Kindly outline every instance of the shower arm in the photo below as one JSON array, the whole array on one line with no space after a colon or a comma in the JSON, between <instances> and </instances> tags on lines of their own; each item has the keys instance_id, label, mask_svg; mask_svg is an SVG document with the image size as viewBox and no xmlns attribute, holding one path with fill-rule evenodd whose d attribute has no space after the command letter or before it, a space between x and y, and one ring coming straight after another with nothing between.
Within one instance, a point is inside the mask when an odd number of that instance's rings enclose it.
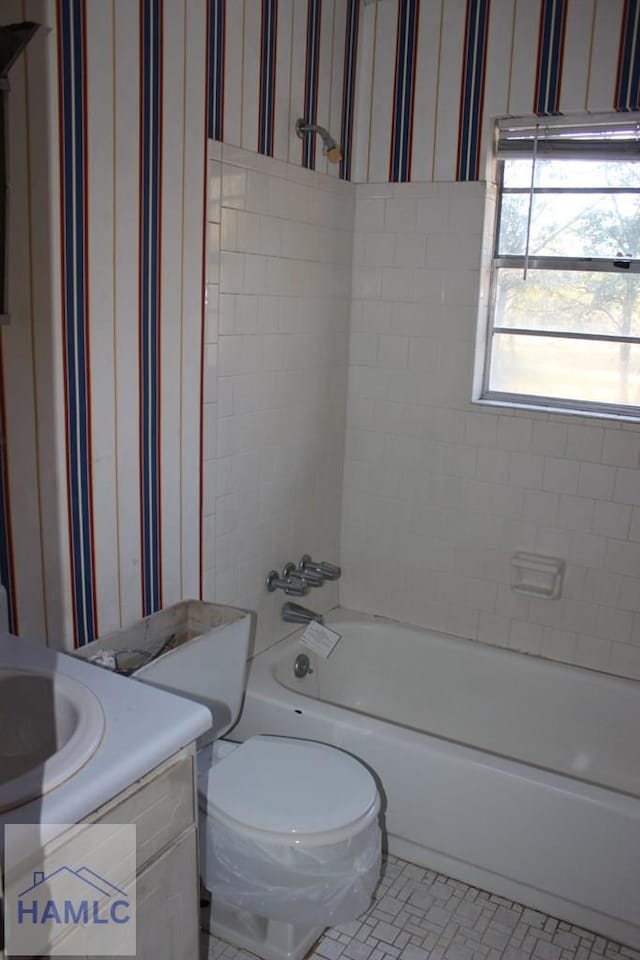
<instances>
[{"instance_id":1,"label":"shower arm","mask_svg":"<svg viewBox=\"0 0 640 960\"><path fill-rule=\"evenodd\" d=\"M295 126L296 135L301 139L310 134L316 134L321 137L323 145L323 154L332 162L339 162L342 157L342 153L336 141L326 129L320 125L306 122L303 118L297 118Z\"/></svg>"}]
</instances>

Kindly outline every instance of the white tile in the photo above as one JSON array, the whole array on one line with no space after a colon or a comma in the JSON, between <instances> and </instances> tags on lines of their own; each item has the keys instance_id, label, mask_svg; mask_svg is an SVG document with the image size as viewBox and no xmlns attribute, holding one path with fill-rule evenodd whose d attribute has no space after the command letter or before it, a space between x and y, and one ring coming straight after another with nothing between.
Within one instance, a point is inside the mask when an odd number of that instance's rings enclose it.
<instances>
[{"instance_id":1,"label":"white tile","mask_svg":"<svg viewBox=\"0 0 640 960\"><path fill-rule=\"evenodd\" d=\"M245 259L244 254L226 251L222 251L220 255L220 293L242 293L244 290L244 269Z\"/></svg>"},{"instance_id":2,"label":"white tile","mask_svg":"<svg viewBox=\"0 0 640 960\"><path fill-rule=\"evenodd\" d=\"M220 222L221 214L221 196L222 166L220 162L215 160L209 160L207 164L207 220L209 223L216 222Z\"/></svg>"},{"instance_id":3,"label":"white tile","mask_svg":"<svg viewBox=\"0 0 640 960\"><path fill-rule=\"evenodd\" d=\"M613 498L616 502L636 505L640 505L640 470L636 469L632 469L618 468L616 472L616 480Z\"/></svg>"},{"instance_id":4,"label":"white tile","mask_svg":"<svg viewBox=\"0 0 640 960\"><path fill-rule=\"evenodd\" d=\"M434 196L430 197L420 197L416 202L416 228L419 233L427 235L431 234L440 235L446 232L449 228L449 198L445 196Z\"/></svg>"},{"instance_id":5,"label":"white tile","mask_svg":"<svg viewBox=\"0 0 640 960\"><path fill-rule=\"evenodd\" d=\"M508 617L484 611L479 613L479 620L478 639L484 643L505 647L509 646L511 621Z\"/></svg>"},{"instance_id":6,"label":"white tile","mask_svg":"<svg viewBox=\"0 0 640 960\"><path fill-rule=\"evenodd\" d=\"M607 571L594 569L587 569L585 580L585 596L596 603L614 607L618 602L621 586L621 579L619 575L611 573Z\"/></svg>"},{"instance_id":7,"label":"white tile","mask_svg":"<svg viewBox=\"0 0 640 960\"><path fill-rule=\"evenodd\" d=\"M372 232L365 235L364 262L367 266L392 266L397 262L395 254L396 244L396 238L392 233L378 232ZM399 267L408 265L400 262Z\"/></svg>"},{"instance_id":8,"label":"white tile","mask_svg":"<svg viewBox=\"0 0 640 960\"><path fill-rule=\"evenodd\" d=\"M545 460L542 487L546 490L562 493L575 493L577 490L579 470L579 465L575 462L546 456Z\"/></svg>"},{"instance_id":9,"label":"white tile","mask_svg":"<svg viewBox=\"0 0 640 960\"><path fill-rule=\"evenodd\" d=\"M403 268L388 268L384 267L382 271L381 295L384 300L401 301L410 301L412 298L412 282L413 276L411 270Z\"/></svg>"},{"instance_id":10,"label":"white tile","mask_svg":"<svg viewBox=\"0 0 640 960\"><path fill-rule=\"evenodd\" d=\"M467 413L465 420L465 439L471 443L486 447L495 447L497 440L498 419L496 416L477 413ZM497 454L497 451L490 451Z\"/></svg>"},{"instance_id":11,"label":"white tile","mask_svg":"<svg viewBox=\"0 0 640 960\"><path fill-rule=\"evenodd\" d=\"M569 425L567 429L567 444L565 454L568 458L585 461L598 462L602 459L603 440L605 431L601 428L597 427L574 425Z\"/></svg>"},{"instance_id":12,"label":"white tile","mask_svg":"<svg viewBox=\"0 0 640 960\"><path fill-rule=\"evenodd\" d=\"M510 453L489 448L479 447L477 454L477 458L476 475L479 480L490 482L507 482L508 476L510 457ZM526 514L526 498L524 510Z\"/></svg>"},{"instance_id":13,"label":"white tile","mask_svg":"<svg viewBox=\"0 0 640 960\"><path fill-rule=\"evenodd\" d=\"M553 457L564 456L567 444L567 425L560 423L556 423L536 420L533 424L531 443L531 452Z\"/></svg>"},{"instance_id":14,"label":"white tile","mask_svg":"<svg viewBox=\"0 0 640 960\"><path fill-rule=\"evenodd\" d=\"M589 668L597 670L606 670L609 666L612 645L610 640L595 637L585 633L577 636L575 651L575 662L580 665Z\"/></svg>"},{"instance_id":15,"label":"white tile","mask_svg":"<svg viewBox=\"0 0 640 960\"><path fill-rule=\"evenodd\" d=\"M640 543L628 542L616 540L608 540L607 545L604 567L611 572L618 573L628 576L636 576L640 567Z\"/></svg>"},{"instance_id":16,"label":"white tile","mask_svg":"<svg viewBox=\"0 0 640 960\"><path fill-rule=\"evenodd\" d=\"M594 500L570 495L562 494L560 498L557 521L559 527L569 530L586 532L591 530L594 513ZM593 533L603 533L603 531L594 529Z\"/></svg>"},{"instance_id":17,"label":"white tile","mask_svg":"<svg viewBox=\"0 0 640 960\"><path fill-rule=\"evenodd\" d=\"M515 620L511 621L510 636L510 648L531 654L540 654L542 649L543 632L543 628L536 624Z\"/></svg>"},{"instance_id":18,"label":"white tile","mask_svg":"<svg viewBox=\"0 0 640 960\"><path fill-rule=\"evenodd\" d=\"M509 481L514 484L520 486L530 489L536 489L541 488L544 464L544 460L543 456L526 453L513 452L510 456L509 477Z\"/></svg>"},{"instance_id":19,"label":"white tile","mask_svg":"<svg viewBox=\"0 0 640 960\"><path fill-rule=\"evenodd\" d=\"M567 559L571 562L579 564L588 567L599 568L605 565L605 557L607 550L607 540L601 536L597 536L586 533L577 532L572 534Z\"/></svg>"},{"instance_id":20,"label":"white tile","mask_svg":"<svg viewBox=\"0 0 640 960\"><path fill-rule=\"evenodd\" d=\"M500 449L515 451L526 451L529 449L531 440L531 429L532 425L530 420L524 418L512 417L500 415L498 426L498 438L497 442Z\"/></svg>"},{"instance_id":21,"label":"white tile","mask_svg":"<svg viewBox=\"0 0 640 960\"><path fill-rule=\"evenodd\" d=\"M438 366L439 354L439 346L437 340L422 337L418 338L412 337L408 342L408 365L411 370L419 371L427 373L436 370Z\"/></svg>"},{"instance_id":22,"label":"white tile","mask_svg":"<svg viewBox=\"0 0 640 960\"><path fill-rule=\"evenodd\" d=\"M551 627L545 627L543 631L541 650L542 655L550 658L567 662L573 662L575 656L577 636L574 632L561 630Z\"/></svg>"},{"instance_id":23,"label":"white tile","mask_svg":"<svg viewBox=\"0 0 640 960\"><path fill-rule=\"evenodd\" d=\"M378 366L382 368L404 368L408 366L409 346L409 339L405 337L380 335L378 338Z\"/></svg>"},{"instance_id":24,"label":"white tile","mask_svg":"<svg viewBox=\"0 0 640 960\"><path fill-rule=\"evenodd\" d=\"M640 679L640 646L626 643L619 643L614 641L612 644L609 665L612 672L617 673L623 676Z\"/></svg>"},{"instance_id":25,"label":"white tile","mask_svg":"<svg viewBox=\"0 0 640 960\"><path fill-rule=\"evenodd\" d=\"M610 607L602 606L598 610L598 616L594 631L595 635L613 642L627 643L630 639L633 619L633 615L631 611L625 610L618 610Z\"/></svg>"},{"instance_id":26,"label":"white tile","mask_svg":"<svg viewBox=\"0 0 640 960\"><path fill-rule=\"evenodd\" d=\"M356 203L355 218L355 230L363 232L382 232L385 228L385 202L384 198L358 196Z\"/></svg>"},{"instance_id":27,"label":"white tile","mask_svg":"<svg viewBox=\"0 0 640 960\"><path fill-rule=\"evenodd\" d=\"M577 491L580 496L591 497L595 499L612 499L615 483L615 469L609 466L587 463L581 463L579 468L578 485Z\"/></svg>"},{"instance_id":28,"label":"white tile","mask_svg":"<svg viewBox=\"0 0 640 960\"><path fill-rule=\"evenodd\" d=\"M636 434L629 431L605 429L602 462L616 466L636 468L640 467L640 434Z\"/></svg>"},{"instance_id":29,"label":"white tile","mask_svg":"<svg viewBox=\"0 0 640 960\"><path fill-rule=\"evenodd\" d=\"M350 339L349 358L350 364L357 365L376 366L378 361L378 336L373 333L352 332Z\"/></svg>"},{"instance_id":30,"label":"white tile","mask_svg":"<svg viewBox=\"0 0 640 960\"><path fill-rule=\"evenodd\" d=\"M594 533L609 537L625 539L628 535L631 516L631 506L605 501L600 501L595 503L592 529Z\"/></svg>"},{"instance_id":31,"label":"white tile","mask_svg":"<svg viewBox=\"0 0 640 960\"><path fill-rule=\"evenodd\" d=\"M376 299L381 296L382 278L380 271L374 267L354 267L352 278L352 289L353 297L357 299L371 300Z\"/></svg>"},{"instance_id":32,"label":"white tile","mask_svg":"<svg viewBox=\"0 0 640 960\"><path fill-rule=\"evenodd\" d=\"M421 268L425 265L426 249L426 240L425 236L418 233L416 234L399 234L395 236L394 241L395 250L394 261L395 265L401 267Z\"/></svg>"},{"instance_id":33,"label":"white tile","mask_svg":"<svg viewBox=\"0 0 640 960\"><path fill-rule=\"evenodd\" d=\"M225 163L223 166L221 184L221 203L223 208L228 207L236 209L245 209L246 205L247 175L245 170Z\"/></svg>"},{"instance_id":34,"label":"white tile","mask_svg":"<svg viewBox=\"0 0 640 960\"><path fill-rule=\"evenodd\" d=\"M414 270L412 280L412 298L415 302L427 305L432 309L442 305L445 299L444 280L444 276L442 271L435 269L422 268Z\"/></svg>"},{"instance_id":35,"label":"white tile","mask_svg":"<svg viewBox=\"0 0 640 960\"><path fill-rule=\"evenodd\" d=\"M524 496L523 515L524 519L532 523L540 525L555 525L556 521L559 504L559 494L547 491L526 490Z\"/></svg>"},{"instance_id":36,"label":"white tile","mask_svg":"<svg viewBox=\"0 0 640 960\"><path fill-rule=\"evenodd\" d=\"M409 197L395 197L384 200L385 210L384 228L386 232L393 233L414 233L416 230L416 205L414 200Z\"/></svg>"}]
</instances>

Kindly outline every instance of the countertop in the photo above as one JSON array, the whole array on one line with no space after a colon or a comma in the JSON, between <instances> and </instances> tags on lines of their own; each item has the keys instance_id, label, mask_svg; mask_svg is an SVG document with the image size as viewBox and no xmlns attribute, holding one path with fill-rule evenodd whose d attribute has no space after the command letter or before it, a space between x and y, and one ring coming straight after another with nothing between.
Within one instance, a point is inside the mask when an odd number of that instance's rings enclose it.
<instances>
[{"instance_id":1,"label":"countertop","mask_svg":"<svg viewBox=\"0 0 640 960\"><path fill-rule=\"evenodd\" d=\"M51 839L62 831L55 826L77 823L212 727L212 715L205 706L132 679L120 676L79 659L47 648L41 644L4 633L0 635L0 664L8 667L54 670L83 683L96 694L101 703L105 717L105 729L101 743L89 761L69 779L37 800L0 814L0 851L3 845L3 829L5 823L39 823L43 825L42 841Z\"/></svg>"}]
</instances>

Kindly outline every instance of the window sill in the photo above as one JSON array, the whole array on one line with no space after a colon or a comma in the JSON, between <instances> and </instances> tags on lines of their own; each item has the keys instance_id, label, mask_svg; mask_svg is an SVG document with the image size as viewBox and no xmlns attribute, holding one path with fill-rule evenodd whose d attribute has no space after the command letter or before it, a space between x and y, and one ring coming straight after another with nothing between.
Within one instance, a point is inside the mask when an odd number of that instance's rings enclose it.
<instances>
[{"instance_id":1,"label":"window sill","mask_svg":"<svg viewBox=\"0 0 640 960\"><path fill-rule=\"evenodd\" d=\"M601 408L580 408L551 403L537 403L524 398L520 399L506 396L482 396L471 398L471 402L476 405L506 409L523 412L532 412L629 423L634 424L640 424L640 411L636 414L613 409L608 411Z\"/></svg>"}]
</instances>

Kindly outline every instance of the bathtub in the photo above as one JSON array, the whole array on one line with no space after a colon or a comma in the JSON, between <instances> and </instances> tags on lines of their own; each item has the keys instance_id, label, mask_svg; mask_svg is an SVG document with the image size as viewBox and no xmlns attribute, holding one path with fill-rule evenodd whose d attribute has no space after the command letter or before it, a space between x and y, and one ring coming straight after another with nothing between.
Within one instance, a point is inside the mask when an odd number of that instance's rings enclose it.
<instances>
[{"instance_id":1,"label":"bathtub","mask_svg":"<svg viewBox=\"0 0 640 960\"><path fill-rule=\"evenodd\" d=\"M299 631L256 656L251 662L243 711L230 737L241 741L258 732L314 739L332 744L362 759L376 775L381 788L389 852L640 949L640 684L338 609L326 621L343 638L325 661L300 644ZM299 652L308 653L313 672L298 680L292 667Z\"/></svg>"}]
</instances>

